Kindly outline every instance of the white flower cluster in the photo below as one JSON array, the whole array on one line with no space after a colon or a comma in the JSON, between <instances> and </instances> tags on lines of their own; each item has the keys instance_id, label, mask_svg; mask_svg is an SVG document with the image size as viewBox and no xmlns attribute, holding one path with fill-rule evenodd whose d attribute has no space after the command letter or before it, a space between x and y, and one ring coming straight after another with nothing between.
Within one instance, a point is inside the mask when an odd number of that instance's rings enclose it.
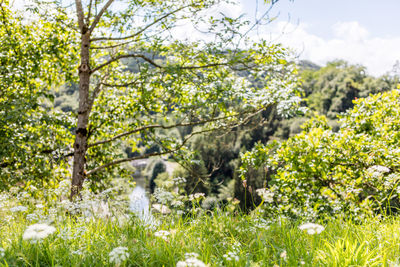
<instances>
[{"instance_id":1,"label":"white flower cluster","mask_svg":"<svg viewBox=\"0 0 400 267\"><path fill-rule=\"evenodd\" d=\"M34 225L30 225L25 231L23 235L23 239L26 240L30 240L35 242L39 240L41 240L47 237L52 234L56 231L56 228L52 226L50 226L46 224L32 224Z\"/></svg>"},{"instance_id":2,"label":"white flower cluster","mask_svg":"<svg viewBox=\"0 0 400 267\"><path fill-rule=\"evenodd\" d=\"M318 224L312 223L306 223L299 226L300 231L301 230L303 230L307 231L307 233L311 235L315 234L319 234L325 229L324 226Z\"/></svg>"},{"instance_id":3,"label":"white flower cluster","mask_svg":"<svg viewBox=\"0 0 400 267\"><path fill-rule=\"evenodd\" d=\"M20 206L17 206L10 208L10 211L13 212L24 212L28 210L28 208L24 206L18 205Z\"/></svg>"},{"instance_id":4,"label":"white flower cluster","mask_svg":"<svg viewBox=\"0 0 400 267\"><path fill-rule=\"evenodd\" d=\"M176 267L206 267L205 263L198 259L199 255L196 253L186 253L185 256L185 260L183 261L178 261Z\"/></svg>"},{"instance_id":5,"label":"white flower cluster","mask_svg":"<svg viewBox=\"0 0 400 267\"><path fill-rule=\"evenodd\" d=\"M238 255L240 251L240 246L242 245L238 242L235 242L232 246L230 251L223 255L224 258L228 261L235 261L235 262L239 261L239 257Z\"/></svg>"},{"instance_id":6,"label":"white flower cluster","mask_svg":"<svg viewBox=\"0 0 400 267\"><path fill-rule=\"evenodd\" d=\"M194 194L190 194L189 196L189 200L192 201L200 199L206 196L205 195L204 193L196 193Z\"/></svg>"},{"instance_id":7,"label":"white flower cluster","mask_svg":"<svg viewBox=\"0 0 400 267\"><path fill-rule=\"evenodd\" d=\"M3 258L5 255L5 249L0 247L0 258Z\"/></svg>"},{"instance_id":8,"label":"white flower cluster","mask_svg":"<svg viewBox=\"0 0 400 267\"><path fill-rule=\"evenodd\" d=\"M65 179L59 182L58 187L54 190L54 191L57 196L62 197L67 197L69 194L71 186L71 180L69 179Z\"/></svg>"},{"instance_id":9,"label":"white flower cluster","mask_svg":"<svg viewBox=\"0 0 400 267\"><path fill-rule=\"evenodd\" d=\"M387 167L379 165L375 165L370 167L367 169L367 172L371 174L372 177L376 179L383 176L383 174L390 172L390 169Z\"/></svg>"},{"instance_id":10,"label":"white flower cluster","mask_svg":"<svg viewBox=\"0 0 400 267\"><path fill-rule=\"evenodd\" d=\"M86 228L84 226L71 228L72 227L68 226L61 229L59 229L58 237L62 239L63 240L72 240L81 238L85 233L86 232Z\"/></svg>"},{"instance_id":11,"label":"white flower cluster","mask_svg":"<svg viewBox=\"0 0 400 267\"><path fill-rule=\"evenodd\" d=\"M109 258L110 262L115 263L113 264L119 265L124 262L128 259L130 255L128 252L128 248L126 247L115 247L109 254Z\"/></svg>"},{"instance_id":12,"label":"white flower cluster","mask_svg":"<svg viewBox=\"0 0 400 267\"><path fill-rule=\"evenodd\" d=\"M34 221L38 221L39 220L39 216L35 213L31 213L26 216L26 220L28 220L30 222Z\"/></svg>"},{"instance_id":13,"label":"white flower cluster","mask_svg":"<svg viewBox=\"0 0 400 267\"><path fill-rule=\"evenodd\" d=\"M155 198L156 198L159 203L166 204L174 199L174 197L172 193L164 190L165 189L160 188L156 188L154 194L153 194Z\"/></svg>"},{"instance_id":14,"label":"white flower cluster","mask_svg":"<svg viewBox=\"0 0 400 267\"><path fill-rule=\"evenodd\" d=\"M269 190L265 188L260 188L262 189L257 189L256 191L259 196L266 202L269 203L273 203L274 200L273 199L274 193Z\"/></svg>"},{"instance_id":15,"label":"white flower cluster","mask_svg":"<svg viewBox=\"0 0 400 267\"><path fill-rule=\"evenodd\" d=\"M173 181L175 185L178 185L186 183L187 180L185 178L181 177L175 177L177 178L173 178Z\"/></svg>"},{"instance_id":16,"label":"white flower cluster","mask_svg":"<svg viewBox=\"0 0 400 267\"><path fill-rule=\"evenodd\" d=\"M231 251L227 253L222 256L228 261L239 261L239 257L235 252L231 252Z\"/></svg>"},{"instance_id":17,"label":"white flower cluster","mask_svg":"<svg viewBox=\"0 0 400 267\"><path fill-rule=\"evenodd\" d=\"M168 237L170 234L169 232L164 230L161 230L156 232L153 234L157 237L161 238L166 241L168 241Z\"/></svg>"}]
</instances>

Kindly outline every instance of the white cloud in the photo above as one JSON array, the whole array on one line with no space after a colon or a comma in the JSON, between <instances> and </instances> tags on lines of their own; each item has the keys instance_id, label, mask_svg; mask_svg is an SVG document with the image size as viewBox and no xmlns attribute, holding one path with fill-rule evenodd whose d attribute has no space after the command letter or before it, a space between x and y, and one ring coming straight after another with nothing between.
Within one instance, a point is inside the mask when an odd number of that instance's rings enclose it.
<instances>
[{"instance_id":1,"label":"white cloud","mask_svg":"<svg viewBox=\"0 0 400 267\"><path fill-rule=\"evenodd\" d=\"M381 75L391 70L396 61L400 59L400 37L390 37L386 38L370 36L369 32L356 21L350 22L338 22L332 26L333 38L325 39L309 32L308 25L304 24L295 25L287 22L278 22L273 26L271 34L262 36L270 40L280 42L286 46L293 48L299 54L301 59L307 59L322 65L329 61L337 59L343 59L353 64L360 64L366 66L370 74L375 75Z\"/></svg>"}]
</instances>

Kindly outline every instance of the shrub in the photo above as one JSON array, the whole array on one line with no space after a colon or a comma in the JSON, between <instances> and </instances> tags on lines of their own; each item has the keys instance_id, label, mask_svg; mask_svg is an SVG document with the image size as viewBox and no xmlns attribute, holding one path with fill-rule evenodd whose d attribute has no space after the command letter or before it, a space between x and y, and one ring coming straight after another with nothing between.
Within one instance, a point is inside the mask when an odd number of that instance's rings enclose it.
<instances>
[{"instance_id":1,"label":"shrub","mask_svg":"<svg viewBox=\"0 0 400 267\"><path fill-rule=\"evenodd\" d=\"M270 213L281 213L294 217L302 216L313 217L321 217L325 215L335 216L341 214L350 215L357 219L370 215L380 214L397 213L400 206L399 196L400 190L398 186L400 179L400 150L399 146L400 136L400 93L397 89L386 93L374 95L364 99L354 100L355 107L340 117L340 128L338 132L334 132L328 124L326 117L318 116L303 125L303 132L291 138L279 145L273 144L264 145L258 144L253 150L242 155L241 178L246 179L249 172L254 168L267 168L272 177L268 182L267 186L274 195L274 202L265 206L265 212Z\"/></svg>"}]
</instances>

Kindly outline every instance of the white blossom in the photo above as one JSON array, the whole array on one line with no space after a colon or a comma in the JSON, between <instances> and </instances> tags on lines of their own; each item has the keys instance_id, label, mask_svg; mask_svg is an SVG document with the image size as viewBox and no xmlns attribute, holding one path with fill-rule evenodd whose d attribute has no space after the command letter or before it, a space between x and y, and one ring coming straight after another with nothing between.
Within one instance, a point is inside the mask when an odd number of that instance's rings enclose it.
<instances>
[{"instance_id":1,"label":"white blossom","mask_svg":"<svg viewBox=\"0 0 400 267\"><path fill-rule=\"evenodd\" d=\"M117 265L119 265L124 262L129 258L128 248L126 247L115 247L109 254L109 258L110 262L114 263Z\"/></svg>"},{"instance_id":2,"label":"white blossom","mask_svg":"<svg viewBox=\"0 0 400 267\"><path fill-rule=\"evenodd\" d=\"M161 238L166 241L168 240L168 236L171 234L169 232L164 230L160 230L160 231L154 233L155 236Z\"/></svg>"},{"instance_id":3,"label":"white blossom","mask_svg":"<svg viewBox=\"0 0 400 267\"><path fill-rule=\"evenodd\" d=\"M199 255L196 253L186 253L185 256L186 259L183 261L178 261L176 267L206 267L205 263L198 259L197 258Z\"/></svg>"},{"instance_id":4,"label":"white blossom","mask_svg":"<svg viewBox=\"0 0 400 267\"><path fill-rule=\"evenodd\" d=\"M162 204L166 204L174 199L174 197L172 193L164 190L165 189L160 188L156 188L154 194L153 194L155 198L156 198L158 202Z\"/></svg>"},{"instance_id":5,"label":"white blossom","mask_svg":"<svg viewBox=\"0 0 400 267\"><path fill-rule=\"evenodd\" d=\"M50 226L46 224L32 224L34 225L30 225L25 231L23 235L23 239L26 240L30 240L35 241L43 239L54 233L56 230L56 228L52 226Z\"/></svg>"},{"instance_id":6,"label":"white blossom","mask_svg":"<svg viewBox=\"0 0 400 267\"><path fill-rule=\"evenodd\" d=\"M10 211L13 212L22 212L27 211L28 208L24 206L20 206L22 205L10 208Z\"/></svg>"},{"instance_id":7,"label":"white blossom","mask_svg":"<svg viewBox=\"0 0 400 267\"><path fill-rule=\"evenodd\" d=\"M190 194L189 196L189 200L191 201L199 199L205 197L205 194L203 193L196 193L194 194Z\"/></svg>"},{"instance_id":8,"label":"white blossom","mask_svg":"<svg viewBox=\"0 0 400 267\"><path fill-rule=\"evenodd\" d=\"M5 249L0 247L0 258L3 258L5 255Z\"/></svg>"},{"instance_id":9,"label":"white blossom","mask_svg":"<svg viewBox=\"0 0 400 267\"><path fill-rule=\"evenodd\" d=\"M265 188L260 188L262 189L257 189L256 191L257 193L264 201L269 203L273 203L273 199L274 193L269 190Z\"/></svg>"},{"instance_id":10,"label":"white blossom","mask_svg":"<svg viewBox=\"0 0 400 267\"><path fill-rule=\"evenodd\" d=\"M301 230L306 230L308 234L312 235L315 234L319 234L325 229L324 226L318 224L312 223L306 223L299 226L300 231Z\"/></svg>"}]
</instances>

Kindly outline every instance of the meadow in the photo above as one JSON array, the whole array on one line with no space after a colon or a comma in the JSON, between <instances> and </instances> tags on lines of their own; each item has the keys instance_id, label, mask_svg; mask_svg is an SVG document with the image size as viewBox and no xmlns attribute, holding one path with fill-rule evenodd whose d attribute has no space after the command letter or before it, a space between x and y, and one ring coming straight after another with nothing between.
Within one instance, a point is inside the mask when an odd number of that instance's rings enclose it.
<instances>
[{"instance_id":1,"label":"meadow","mask_svg":"<svg viewBox=\"0 0 400 267\"><path fill-rule=\"evenodd\" d=\"M400 219L392 217L372 217L359 222L342 218L330 219L314 223L282 217L270 218L261 215L260 207L247 214L239 212L237 201L233 200L222 207L209 210L203 209L199 204L202 196L192 197L192 206L186 209L172 209L164 214L154 212L146 217L130 212L127 199L116 199L105 204L99 199L99 195L86 195L82 202L72 203L67 200L43 203L32 198L29 192L13 194L1 194L0 211L0 266L193 266L398 266L400 249ZM97 208L102 205L110 206L106 212Z\"/></svg>"}]
</instances>

